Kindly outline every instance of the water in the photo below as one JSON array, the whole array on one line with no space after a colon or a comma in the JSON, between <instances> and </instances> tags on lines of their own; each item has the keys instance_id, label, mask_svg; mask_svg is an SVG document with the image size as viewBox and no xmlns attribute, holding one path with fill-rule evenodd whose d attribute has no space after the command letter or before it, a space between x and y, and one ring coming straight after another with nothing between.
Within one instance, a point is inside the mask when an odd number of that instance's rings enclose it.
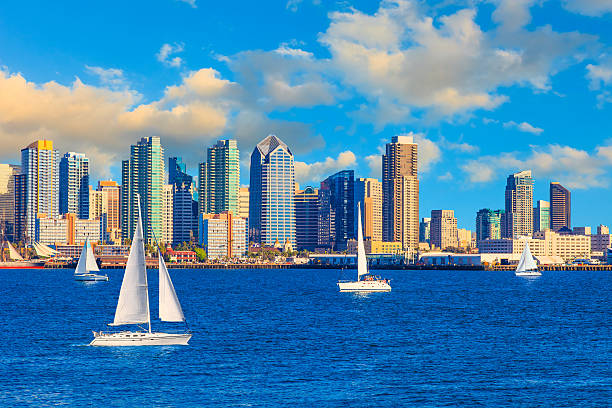
<instances>
[{"instance_id":1,"label":"water","mask_svg":"<svg viewBox=\"0 0 612 408\"><path fill-rule=\"evenodd\" d=\"M393 278L393 292L364 295L338 293L334 283L339 277L338 271L268 270L180 270L170 271L194 335L189 346L110 348L88 347L92 329L101 330L113 317L123 272L110 270L110 282L87 284L74 282L70 270L2 271L0 280L0 406L214 406L223 407L264 406L354 407L385 406L607 406L612 400L612 326L610 322L612 272L548 272L534 281L514 277L511 272L455 271L384 271L384 275ZM150 271L152 312L157 311L157 271Z\"/></svg>"}]
</instances>

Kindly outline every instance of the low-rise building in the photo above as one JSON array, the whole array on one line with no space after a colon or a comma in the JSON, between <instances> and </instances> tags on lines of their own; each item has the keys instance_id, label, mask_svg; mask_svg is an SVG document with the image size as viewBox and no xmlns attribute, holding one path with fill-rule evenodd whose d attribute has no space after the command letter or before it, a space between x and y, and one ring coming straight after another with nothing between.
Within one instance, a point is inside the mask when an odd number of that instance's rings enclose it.
<instances>
[{"instance_id":1,"label":"low-rise building","mask_svg":"<svg viewBox=\"0 0 612 408\"><path fill-rule=\"evenodd\" d=\"M94 243L100 242L100 235L101 227L100 220L78 219L75 214L69 213L56 218L47 217L46 215L40 215L36 221L36 241L49 245L82 245L87 238Z\"/></svg>"},{"instance_id":2,"label":"low-rise building","mask_svg":"<svg viewBox=\"0 0 612 408\"><path fill-rule=\"evenodd\" d=\"M166 251L166 254L171 262L178 263L197 263L197 254L193 251L188 251L174 250L169 246Z\"/></svg>"},{"instance_id":3,"label":"low-rise building","mask_svg":"<svg viewBox=\"0 0 612 408\"><path fill-rule=\"evenodd\" d=\"M247 248L247 227L245 218L233 216L232 212L228 211L220 214L203 214L200 216L199 229L199 243L204 248L209 259L230 258L235 258L243 256L246 252Z\"/></svg>"},{"instance_id":4,"label":"low-rise building","mask_svg":"<svg viewBox=\"0 0 612 408\"><path fill-rule=\"evenodd\" d=\"M403 246L401 242L390 242L380 241L364 240L364 249L366 254L404 254ZM357 254L357 240L352 239L348 241L347 246L347 252L353 254Z\"/></svg>"}]
</instances>

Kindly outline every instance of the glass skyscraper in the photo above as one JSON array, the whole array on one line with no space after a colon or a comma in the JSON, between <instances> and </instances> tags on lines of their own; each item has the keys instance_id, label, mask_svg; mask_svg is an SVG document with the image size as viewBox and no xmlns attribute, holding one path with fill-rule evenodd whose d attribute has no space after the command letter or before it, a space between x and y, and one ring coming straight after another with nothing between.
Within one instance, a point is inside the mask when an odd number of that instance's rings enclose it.
<instances>
[{"instance_id":1,"label":"glass skyscraper","mask_svg":"<svg viewBox=\"0 0 612 408\"><path fill-rule=\"evenodd\" d=\"M208 148L207 153L207 161L200 164L199 177L200 182L199 191L199 209L200 213L208 213L219 214L225 211L231 211L236 216L239 212L240 167L239 152L236 140L219 140L216 144Z\"/></svg>"},{"instance_id":2,"label":"glass skyscraper","mask_svg":"<svg viewBox=\"0 0 612 408\"><path fill-rule=\"evenodd\" d=\"M504 221L502 224L502 237L507 238L517 238L521 236L532 236L533 230L533 182L531 170L508 175L505 193L505 208Z\"/></svg>"},{"instance_id":3,"label":"glass skyscraper","mask_svg":"<svg viewBox=\"0 0 612 408\"><path fill-rule=\"evenodd\" d=\"M487 239L501 239L501 222L504 211L502 210L493 210L486 208L478 211L476 218L476 236L477 242Z\"/></svg>"},{"instance_id":4,"label":"glass skyscraper","mask_svg":"<svg viewBox=\"0 0 612 408\"><path fill-rule=\"evenodd\" d=\"M563 228L571 229L571 192L566 188L557 182L550 182L550 229L557 232Z\"/></svg>"},{"instance_id":5,"label":"glass skyscraper","mask_svg":"<svg viewBox=\"0 0 612 408\"><path fill-rule=\"evenodd\" d=\"M172 221L172 244L178 244L197 239L197 225L198 221L197 216L197 202L194 210L194 194L196 194L192 176L187 173L186 166L183 162L181 157L171 157L169 160L169 184L173 186Z\"/></svg>"},{"instance_id":6,"label":"glass skyscraper","mask_svg":"<svg viewBox=\"0 0 612 408\"><path fill-rule=\"evenodd\" d=\"M295 247L295 213L294 196L295 190L294 157L287 145L274 135L269 135L256 146L251 156L250 177L249 228L249 238L251 242L267 245L273 245L277 242L282 245L287 242Z\"/></svg>"},{"instance_id":7,"label":"glass skyscraper","mask_svg":"<svg viewBox=\"0 0 612 408\"><path fill-rule=\"evenodd\" d=\"M356 234L355 225L355 204L354 187L355 183L353 170L344 170L334 174L323 181L319 190L319 219L320 223L318 245L336 251L345 251L347 248L347 243L349 239L355 239Z\"/></svg>"},{"instance_id":8,"label":"glass skyscraper","mask_svg":"<svg viewBox=\"0 0 612 408\"><path fill-rule=\"evenodd\" d=\"M89 219L89 160L84 154L72 152L68 152L60 159L60 195L59 200L60 214L72 213L81 219Z\"/></svg>"},{"instance_id":9,"label":"glass skyscraper","mask_svg":"<svg viewBox=\"0 0 612 408\"><path fill-rule=\"evenodd\" d=\"M137 144L131 146L130 159L122 162L121 220L122 238L132 240L136 224L138 211L137 202L137 195L140 195L140 199L143 221L144 237L146 242L151 243L162 238L162 200L165 169L163 157L164 153L159 136L143 137Z\"/></svg>"},{"instance_id":10,"label":"glass skyscraper","mask_svg":"<svg viewBox=\"0 0 612 408\"><path fill-rule=\"evenodd\" d=\"M26 199L23 208L25 212L25 230L22 238L29 242L35 241L36 225L36 220L39 215L44 214L49 217L57 217L59 213L59 152L53 149L53 142L48 140L38 140L20 151L22 160L21 169L22 173L25 177L25 193L22 197Z\"/></svg>"}]
</instances>

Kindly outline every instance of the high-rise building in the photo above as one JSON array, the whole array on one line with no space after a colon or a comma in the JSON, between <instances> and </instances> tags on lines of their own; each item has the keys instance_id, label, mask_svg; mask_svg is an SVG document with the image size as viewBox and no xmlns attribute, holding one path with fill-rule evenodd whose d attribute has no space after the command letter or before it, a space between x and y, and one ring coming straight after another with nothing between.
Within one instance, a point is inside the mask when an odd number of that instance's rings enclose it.
<instances>
[{"instance_id":1,"label":"high-rise building","mask_svg":"<svg viewBox=\"0 0 612 408\"><path fill-rule=\"evenodd\" d=\"M169 174L168 180L168 184L179 184L184 182L193 183L193 177L186 172L186 166L183 162L181 157L169 157L168 175Z\"/></svg>"},{"instance_id":2,"label":"high-rise building","mask_svg":"<svg viewBox=\"0 0 612 408\"><path fill-rule=\"evenodd\" d=\"M536 206L533 210L533 226L534 232L543 231L550 229L550 202L542 200L538 200Z\"/></svg>"},{"instance_id":3,"label":"high-rise building","mask_svg":"<svg viewBox=\"0 0 612 408\"><path fill-rule=\"evenodd\" d=\"M121 201L121 188L116 181L108 180L103 180L98 182L97 191L102 192L103 202L106 208L107 218L107 227L109 231L115 231L120 232L121 224L121 209L120 205Z\"/></svg>"},{"instance_id":4,"label":"high-rise building","mask_svg":"<svg viewBox=\"0 0 612 408\"><path fill-rule=\"evenodd\" d=\"M571 229L571 195L570 191L557 182L550 182L550 228L554 231L558 231L565 227L566 228Z\"/></svg>"},{"instance_id":5,"label":"high-rise building","mask_svg":"<svg viewBox=\"0 0 612 408\"><path fill-rule=\"evenodd\" d=\"M174 184L164 184L163 188L162 207L162 228L161 241L166 244L171 244L173 241L173 226L174 222L173 217L173 204Z\"/></svg>"},{"instance_id":6,"label":"high-rise building","mask_svg":"<svg viewBox=\"0 0 612 408\"><path fill-rule=\"evenodd\" d=\"M198 238L197 233L197 202L194 209L193 190L193 184L189 182L183 182L173 184L173 238L172 240L173 244L177 244L194 241Z\"/></svg>"},{"instance_id":7,"label":"high-rise building","mask_svg":"<svg viewBox=\"0 0 612 408\"><path fill-rule=\"evenodd\" d=\"M609 234L609 227L608 227L604 225L600 224L597 228L597 234Z\"/></svg>"},{"instance_id":8,"label":"high-rise building","mask_svg":"<svg viewBox=\"0 0 612 408\"><path fill-rule=\"evenodd\" d=\"M240 187L239 194L239 207L238 216L242 218L248 219L249 213L249 188L247 187Z\"/></svg>"},{"instance_id":9,"label":"high-rise building","mask_svg":"<svg viewBox=\"0 0 612 408\"><path fill-rule=\"evenodd\" d=\"M362 221L364 232L364 240L382 241L382 183L378 180L374 178L356 178L354 188L355 195L354 202L356 207L360 203L362 212ZM358 214L355 207L354 214Z\"/></svg>"},{"instance_id":10,"label":"high-rise building","mask_svg":"<svg viewBox=\"0 0 612 408\"><path fill-rule=\"evenodd\" d=\"M473 236L473 232L471 230L458 228L457 231L457 247L469 249L472 248L473 240L472 241Z\"/></svg>"},{"instance_id":11,"label":"high-rise building","mask_svg":"<svg viewBox=\"0 0 612 408\"><path fill-rule=\"evenodd\" d=\"M318 243L318 214L319 210L318 201L318 190L309 186L302 190L295 191L295 199L296 247L297 250L303 250L314 251Z\"/></svg>"},{"instance_id":12,"label":"high-rise building","mask_svg":"<svg viewBox=\"0 0 612 408\"><path fill-rule=\"evenodd\" d=\"M164 150L158 136L143 137L137 144L131 146L130 159L122 161L121 221L122 238L132 240L137 220L138 208L137 195L140 199L143 222L144 238L146 242L152 244L162 236L162 205L165 168L163 156Z\"/></svg>"},{"instance_id":13,"label":"high-rise building","mask_svg":"<svg viewBox=\"0 0 612 408\"><path fill-rule=\"evenodd\" d=\"M3 237L10 241L15 241L15 220L16 216L15 197L15 176L21 173L21 167L17 165L5 164L0 164L0 239Z\"/></svg>"},{"instance_id":14,"label":"high-rise building","mask_svg":"<svg viewBox=\"0 0 612 408\"><path fill-rule=\"evenodd\" d=\"M458 240L457 220L454 216L454 210L431 210L431 219L430 240L432 245L438 248L443 249L450 247L457 247L458 243L457 238Z\"/></svg>"},{"instance_id":15,"label":"high-rise building","mask_svg":"<svg viewBox=\"0 0 612 408\"><path fill-rule=\"evenodd\" d=\"M505 214L502 235L508 238L523 236L531 236L533 232L533 181L531 171L523 171L508 176L505 192Z\"/></svg>"},{"instance_id":16,"label":"high-rise building","mask_svg":"<svg viewBox=\"0 0 612 408\"><path fill-rule=\"evenodd\" d=\"M60 196L59 198L60 214L65 214L69 213L74 214L81 219L89 219L89 160L83 153L68 152L60 159Z\"/></svg>"},{"instance_id":17,"label":"high-rise building","mask_svg":"<svg viewBox=\"0 0 612 408\"><path fill-rule=\"evenodd\" d=\"M419 228L419 242L424 243L430 243L430 234L431 222L431 218L425 217L423 217L420 223Z\"/></svg>"},{"instance_id":18,"label":"high-rise building","mask_svg":"<svg viewBox=\"0 0 612 408\"><path fill-rule=\"evenodd\" d=\"M501 239L501 222L504 211L502 210L493 210L485 208L478 211L476 217L476 242L487 239Z\"/></svg>"},{"instance_id":19,"label":"high-rise building","mask_svg":"<svg viewBox=\"0 0 612 408\"><path fill-rule=\"evenodd\" d=\"M199 196L200 201L199 205L201 213L220 213L226 211L232 211L233 214L239 214L240 165L239 160L239 152L236 140L220 140L213 146L208 148L207 153L207 161L200 164L199 179L200 179Z\"/></svg>"},{"instance_id":20,"label":"high-rise building","mask_svg":"<svg viewBox=\"0 0 612 408\"><path fill-rule=\"evenodd\" d=\"M21 150L21 159L22 159L21 170L25 177L25 224L24 239L28 242L35 240L36 228L36 218L40 215L44 214L49 217L53 218L59 216L59 155L58 151L53 149L53 142L48 140L39 140L29 145L25 148Z\"/></svg>"},{"instance_id":21,"label":"high-rise building","mask_svg":"<svg viewBox=\"0 0 612 408\"><path fill-rule=\"evenodd\" d=\"M246 252L247 248L246 219L240 217L236 217L230 212L223 212L219 214L201 214L199 218L199 243L205 250L209 259L230 258L242 257Z\"/></svg>"},{"instance_id":22,"label":"high-rise building","mask_svg":"<svg viewBox=\"0 0 612 408\"><path fill-rule=\"evenodd\" d=\"M323 181L319 190L319 220L322 224L319 230L319 246L324 247L337 251L346 251L348 240L355 239L356 235L355 224L355 206L354 201L355 197L354 188L355 183L353 170L344 170L334 174Z\"/></svg>"},{"instance_id":23,"label":"high-rise building","mask_svg":"<svg viewBox=\"0 0 612 408\"><path fill-rule=\"evenodd\" d=\"M14 188L15 196L14 200L15 204L14 229L13 241L22 241L26 239L27 223L27 175L22 173L14 175Z\"/></svg>"},{"instance_id":24,"label":"high-rise building","mask_svg":"<svg viewBox=\"0 0 612 408\"><path fill-rule=\"evenodd\" d=\"M382 210L383 216L383 241L402 242L405 250L418 250L419 234L419 182L417 176L417 145L413 140L413 136L395 136L386 146L386 152L383 156L382 169L383 206Z\"/></svg>"},{"instance_id":25,"label":"high-rise building","mask_svg":"<svg viewBox=\"0 0 612 408\"><path fill-rule=\"evenodd\" d=\"M277 242L282 245L287 242L295 246L295 218L294 195L295 191L294 158L292 153L287 145L274 135L269 135L256 146L251 156L250 174L249 227L249 239L253 242L271 246Z\"/></svg>"}]
</instances>

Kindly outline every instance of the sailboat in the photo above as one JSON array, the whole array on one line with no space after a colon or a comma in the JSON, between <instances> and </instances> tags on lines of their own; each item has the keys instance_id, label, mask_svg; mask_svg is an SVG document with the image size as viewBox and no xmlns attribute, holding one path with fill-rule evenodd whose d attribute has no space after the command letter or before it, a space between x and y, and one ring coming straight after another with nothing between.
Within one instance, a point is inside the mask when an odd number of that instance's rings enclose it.
<instances>
[{"instance_id":1,"label":"sailboat","mask_svg":"<svg viewBox=\"0 0 612 408\"><path fill-rule=\"evenodd\" d=\"M525 246L515 272L515 276L526 277L536 277L541 276L541 272L538 271L537 264L530 251L529 246L527 242L525 242Z\"/></svg>"},{"instance_id":2,"label":"sailboat","mask_svg":"<svg viewBox=\"0 0 612 408\"><path fill-rule=\"evenodd\" d=\"M192 335L190 332L182 333L173 333L153 332L151 328L151 320L148 291L143 233L140 206L140 200L138 197L138 220L131 247L126 267L113 323L108 324L112 326L137 325L142 329L138 331L103 332L93 332L94 338L89 345L96 346L141 346L164 345L187 345ZM162 256L159 251L159 319L168 322L185 322L184 315ZM143 329L142 324L148 324L148 329Z\"/></svg>"},{"instance_id":3,"label":"sailboat","mask_svg":"<svg viewBox=\"0 0 612 408\"><path fill-rule=\"evenodd\" d=\"M99 271L98 265L97 265L91 244L87 238L83 246L74 274L74 279L78 281L108 281L108 276L94 273Z\"/></svg>"},{"instance_id":4,"label":"sailboat","mask_svg":"<svg viewBox=\"0 0 612 408\"><path fill-rule=\"evenodd\" d=\"M363 239L360 204L358 203L357 231L358 235L357 256L357 281L343 280L338 281L337 285L338 285L340 292L384 292L391 291L391 287L388 279L383 279L379 276L369 275Z\"/></svg>"}]
</instances>

